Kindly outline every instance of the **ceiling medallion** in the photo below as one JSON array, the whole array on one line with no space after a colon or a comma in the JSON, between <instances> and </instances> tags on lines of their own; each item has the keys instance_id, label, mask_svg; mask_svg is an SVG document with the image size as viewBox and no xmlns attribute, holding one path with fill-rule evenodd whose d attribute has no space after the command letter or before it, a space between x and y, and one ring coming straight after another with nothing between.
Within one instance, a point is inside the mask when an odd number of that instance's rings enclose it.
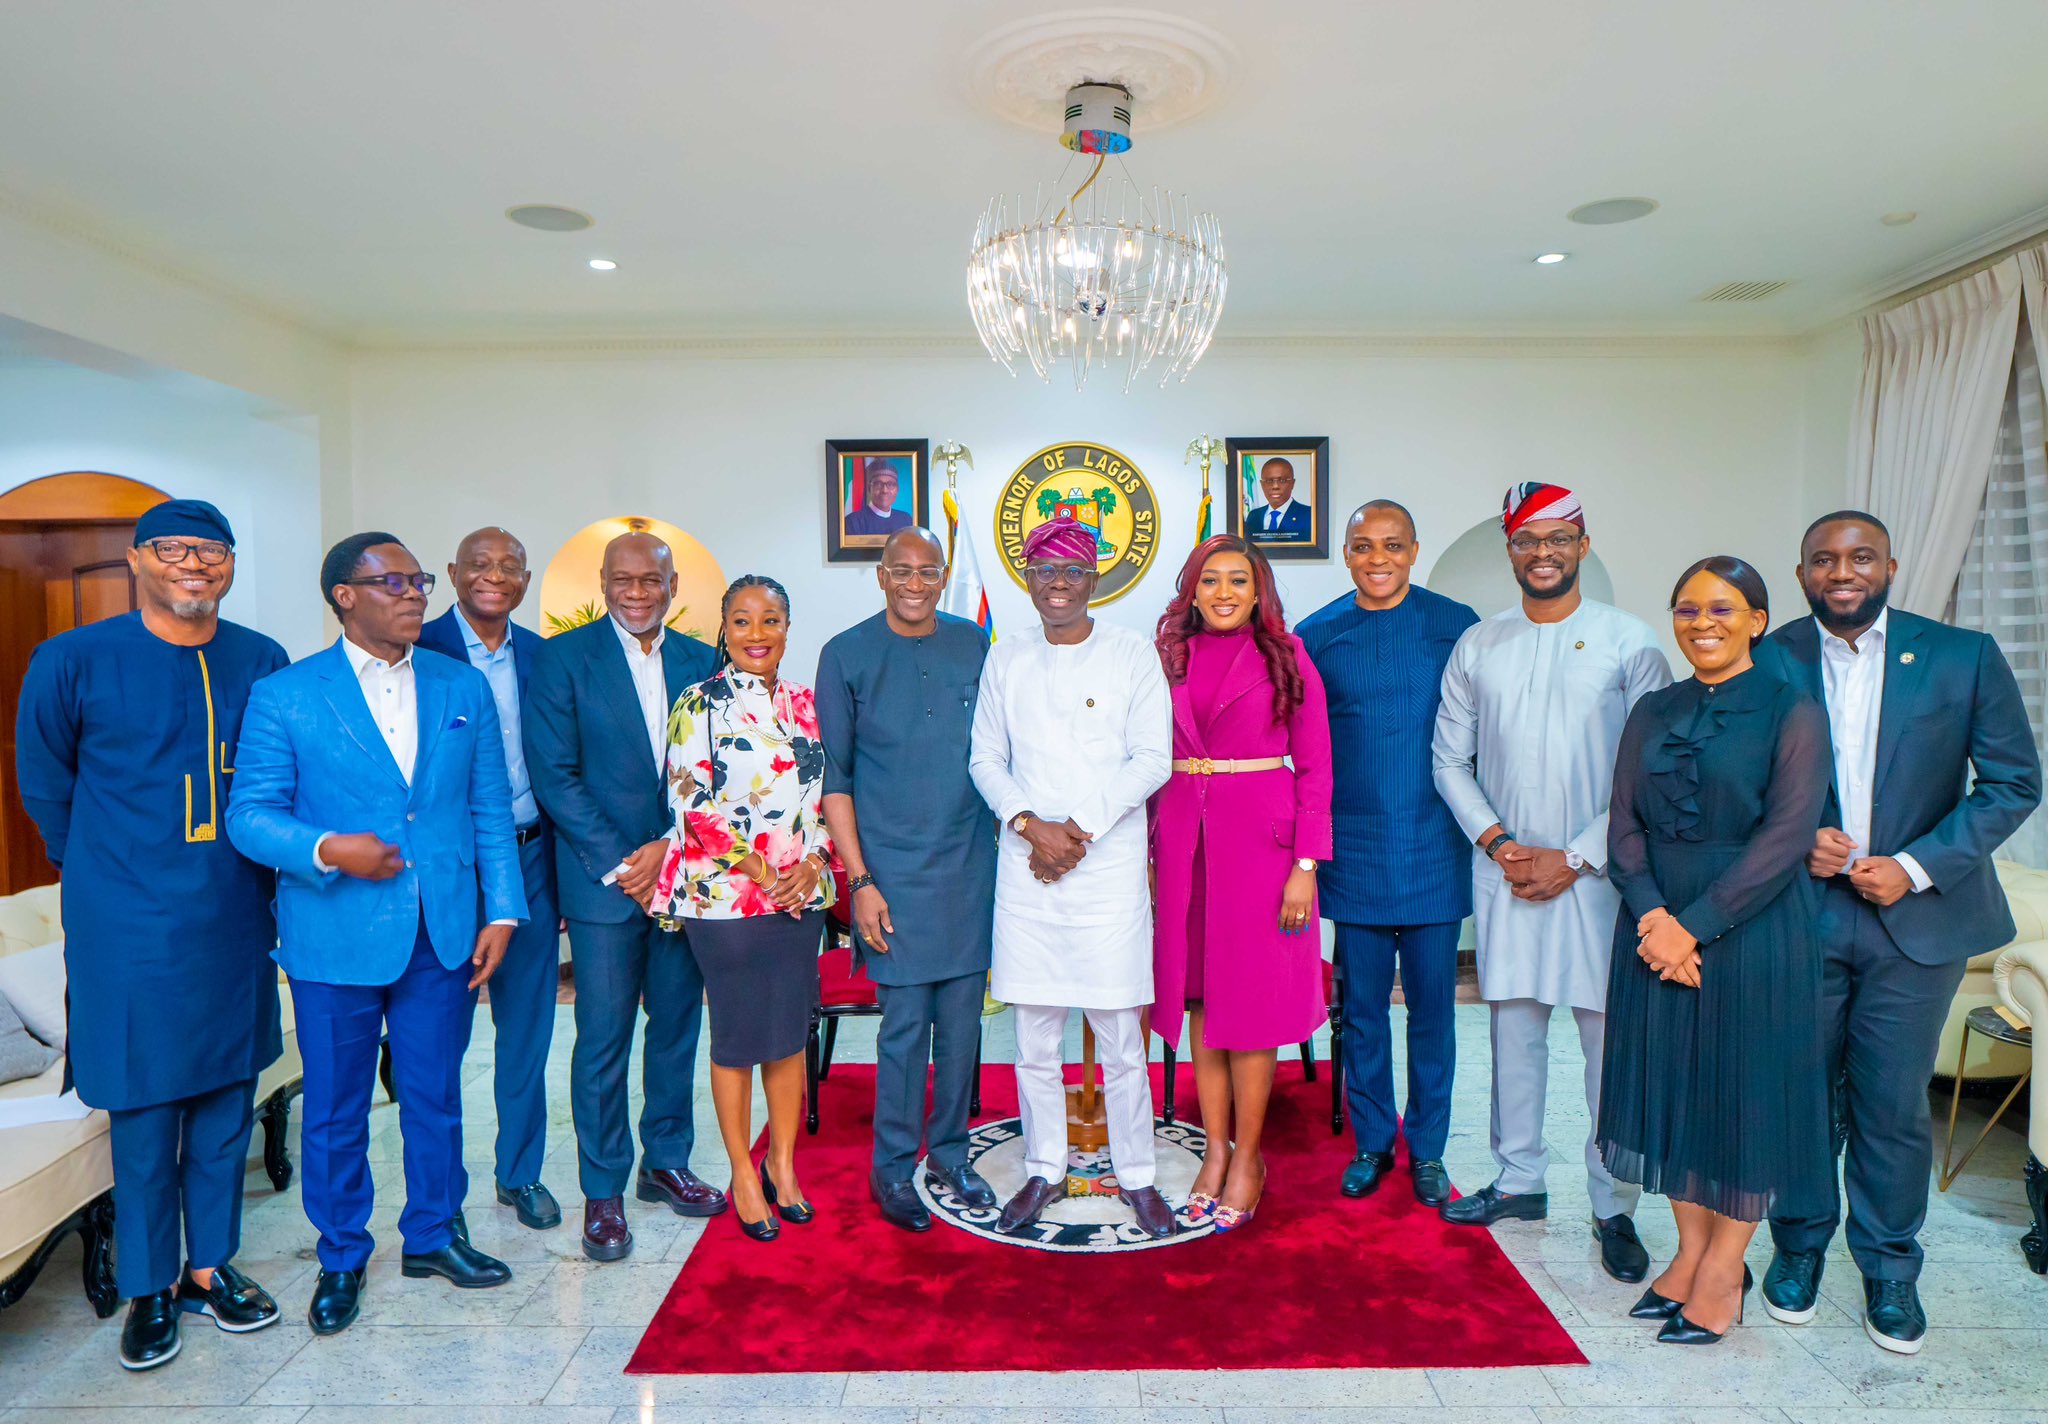
<instances>
[{"instance_id":1,"label":"ceiling medallion","mask_svg":"<svg viewBox=\"0 0 2048 1424\"><path fill-rule=\"evenodd\" d=\"M1121 366L1126 392L1140 371L1159 361L1161 385L1186 376L1209 347L1224 304L1228 272L1219 224L1212 213L1197 213L1185 194L1140 189L1119 158L1131 148L1132 92L1119 83L1084 82L1067 90L1062 145L1075 154L1095 156L1084 180L1063 199L1056 195L993 199L977 225L967 265L967 297L976 329L990 356L1014 375L1022 363L1048 382L1055 366L1068 366L1078 391L1096 366ZM1105 162L1119 155L1118 174L1102 182Z\"/></svg>"}]
</instances>

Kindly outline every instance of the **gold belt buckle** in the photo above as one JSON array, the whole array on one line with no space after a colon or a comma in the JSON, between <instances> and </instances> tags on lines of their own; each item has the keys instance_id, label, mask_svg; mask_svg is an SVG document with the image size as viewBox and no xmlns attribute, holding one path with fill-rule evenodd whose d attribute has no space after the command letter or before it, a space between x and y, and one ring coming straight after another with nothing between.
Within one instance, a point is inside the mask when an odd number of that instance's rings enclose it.
<instances>
[{"instance_id":1,"label":"gold belt buckle","mask_svg":"<svg viewBox=\"0 0 2048 1424\"><path fill-rule=\"evenodd\" d=\"M1204 757L1193 759L1191 769L1195 774L1207 776L1215 774L1216 767L1213 759Z\"/></svg>"}]
</instances>

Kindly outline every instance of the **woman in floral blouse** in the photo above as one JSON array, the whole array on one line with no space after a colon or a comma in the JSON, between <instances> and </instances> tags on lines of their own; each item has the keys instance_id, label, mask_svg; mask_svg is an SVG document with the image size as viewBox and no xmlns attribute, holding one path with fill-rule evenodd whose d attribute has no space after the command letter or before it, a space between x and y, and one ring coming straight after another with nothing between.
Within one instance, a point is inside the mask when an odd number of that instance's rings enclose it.
<instances>
[{"instance_id":1,"label":"woman in floral blouse","mask_svg":"<svg viewBox=\"0 0 2048 1424\"><path fill-rule=\"evenodd\" d=\"M774 1217L799 1225L814 1215L797 1181L792 1160L804 1095L803 1051L819 988L817 958L833 887L830 844L820 810L824 761L812 690L777 677L790 622L788 593L773 579L751 574L734 581L723 599L718 671L681 694L668 725L667 774L676 827L648 909L683 929L702 971L709 1001L711 1080L720 1133L732 1163L731 1198L743 1232L760 1241L780 1234ZM769 1117L769 1148L757 1176L751 1158L752 1069L759 1064Z\"/></svg>"}]
</instances>

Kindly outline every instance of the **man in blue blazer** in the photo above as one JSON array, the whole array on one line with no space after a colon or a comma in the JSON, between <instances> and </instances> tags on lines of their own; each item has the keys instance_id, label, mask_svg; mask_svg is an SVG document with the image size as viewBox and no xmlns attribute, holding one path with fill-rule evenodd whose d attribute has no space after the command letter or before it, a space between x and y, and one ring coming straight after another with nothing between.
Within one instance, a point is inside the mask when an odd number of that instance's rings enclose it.
<instances>
[{"instance_id":1,"label":"man in blue blazer","mask_svg":"<svg viewBox=\"0 0 2048 1424\"><path fill-rule=\"evenodd\" d=\"M1259 543L1290 543L1310 541L1314 535L1310 507L1293 499L1296 477L1292 463L1284 457L1274 456L1266 461L1260 469L1259 482L1266 504L1245 511L1244 536Z\"/></svg>"},{"instance_id":2,"label":"man in blue blazer","mask_svg":"<svg viewBox=\"0 0 2048 1424\"><path fill-rule=\"evenodd\" d=\"M726 1209L726 1195L698 1179L688 1168L694 1143L693 1094L704 985L685 934L661 932L637 902L657 876L673 819L666 800L665 755L668 712L685 688L711 674L712 649L663 627L678 586L670 550L659 538L638 531L619 536L605 550L601 572L607 615L545 641L536 662L525 718L526 756L536 797L555 827L559 896L573 951L577 1040L571 1062L571 1099L585 1209L582 1249L594 1261L621 1260L633 1246L623 1204L629 1178L640 1200L664 1204L683 1216L711 1216ZM636 1177L626 1077L633 1030L643 999L648 1017L643 1039L644 1108L640 1119L641 1163Z\"/></svg>"},{"instance_id":3,"label":"man in blue blazer","mask_svg":"<svg viewBox=\"0 0 2048 1424\"><path fill-rule=\"evenodd\" d=\"M493 975L525 910L497 712L484 676L443 656L413 656L432 579L392 534L355 534L331 549L322 567L322 590L344 629L338 643L257 683L244 718L226 832L243 855L277 870L278 959L291 981L304 1074L302 1200L318 1235L319 1272L308 1313L315 1333L332 1334L354 1322L372 1248L369 1112L381 1036L388 1031L403 1140L406 1203L399 1219L405 1276L441 1276L461 1287L488 1287L510 1280L505 1264L472 1248L459 1216L467 1188L461 1141L460 1065L469 1040L477 988Z\"/></svg>"},{"instance_id":4,"label":"man in blue blazer","mask_svg":"<svg viewBox=\"0 0 2048 1424\"><path fill-rule=\"evenodd\" d=\"M2012 940L2016 926L1992 865L1993 854L2042 800L2040 761L2014 676L1993 639L1885 606L1896 567L1885 525L1853 509L1824 516L1805 533L1797 573L1814 616L1788 624L1758 648L1757 663L1823 702L1830 722L1835 784L1807 867L1820 882L1824 975L1821 1009L1846 1138L1847 1239L1864 1281L1866 1334L1883 1349L1908 1355L1921 1349L1927 1322L1916 1291L1933 1144L1927 1090L1941 1029L1969 958ZM1812 1319L1827 1245L1842 1215L1832 1188L1827 1202L1781 1202L1771 1225L1777 1252L1763 1284L1768 1313L1791 1324Z\"/></svg>"},{"instance_id":5,"label":"man in blue blazer","mask_svg":"<svg viewBox=\"0 0 2048 1424\"><path fill-rule=\"evenodd\" d=\"M560 928L555 889L552 835L532 791L523 743L523 712L542 638L510 619L523 600L531 579L523 544L502 528L484 528L465 536L447 568L457 605L422 627L417 647L460 660L481 672L489 683L498 714L525 894L526 920L513 934L505 959L490 981L489 1002L495 1032L494 1091L498 1128L495 1146L496 1200L512 1207L523 1226L547 1230L561 1223L560 1207L541 1179L547 1119L545 1070L556 1016Z\"/></svg>"}]
</instances>

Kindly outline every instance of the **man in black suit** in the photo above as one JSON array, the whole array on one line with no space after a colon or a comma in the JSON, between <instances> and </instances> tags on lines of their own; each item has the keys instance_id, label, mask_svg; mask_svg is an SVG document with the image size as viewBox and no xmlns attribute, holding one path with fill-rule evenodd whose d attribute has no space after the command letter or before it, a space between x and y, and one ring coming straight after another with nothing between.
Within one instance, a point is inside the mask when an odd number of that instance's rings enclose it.
<instances>
[{"instance_id":1,"label":"man in black suit","mask_svg":"<svg viewBox=\"0 0 2048 1424\"><path fill-rule=\"evenodd\" d=\"M494 1091L496 1111L495 1174L497 1202L513 1207L521 1225L547 1230L561 1224L560 1207L541 1179L547 1117L545 1069L555 1021L559 960L559 924L550 829L533 793L523 743L523 715L542 638L510 620L527 592L531 577L523 544L502 528L484 528L465 536L447 570L457 605L422 626L417 646L467 663L486 675L499 713L528 917L517 929L488 991L495 1036Z\"/></svg>"},{"instance_id":2,"label":"man in black suit","mask_svg":"<svg viewBox=\"0 0 2048 1424\"><path fill-rule=\"evenodd\" d=\"M577 1040L571 1062L571 1097L585 1207L582 1249L592 1260L618 1260L632 1250L622 1197L634 1164L626 1075L634 1026L643 997L649 1018L643 1037L645 1102L639 1125L642 1152L635 1196L687 1216L710 1216L727 1209L725 1194L699 1180L688 1168L694 1142L693 1091L704 981L684 935L660 931L637 902L657 876L673 820L665 798L664 762L668 712L683 689L711 674L712 649L663 627L678 586L670 549L651 533L623 534L606 547L601 570L608 615L546 641L537 660L525 725L525 748L536 797L554 826L560 904L568 923L576 985Z\"/></svg>"},{"instance_id":3,"label":"man in black suit","mask_svg":"<svg viewBox=\"0 0 2048 1424\"><path fill-rule=\"evenodd\" d=\"M1824 702L1830 723L1835 785L1807 867L1822 882L1819 925L1824 947L1823 1012L1839 1117L1845 1120L1849 1247L1864 1278L1866 1333L1883 1349L1909 1355L1921 1349L1927 1322L1916 1291L1933 1147L1928 1086L1941 1029L1969 958L2011 941L2016 927L1992 864L1992 855L2038 805L2043 791L2039 759L2014 675L1991 637L1885 607L1896 565L1885 525L1861 511L1840 511L1818 520L1805 532L1797 574L1814 615L1789 624L1758 649L1758 663ZM1763 1283L1767 1310L1778 1320L1801 1324L1814 1316L1825 1251L1842 1213L1832 1188L1828 1202L1782 1202L1771 1226L1777 1253Z\"/></svg>"}]
</instances>

